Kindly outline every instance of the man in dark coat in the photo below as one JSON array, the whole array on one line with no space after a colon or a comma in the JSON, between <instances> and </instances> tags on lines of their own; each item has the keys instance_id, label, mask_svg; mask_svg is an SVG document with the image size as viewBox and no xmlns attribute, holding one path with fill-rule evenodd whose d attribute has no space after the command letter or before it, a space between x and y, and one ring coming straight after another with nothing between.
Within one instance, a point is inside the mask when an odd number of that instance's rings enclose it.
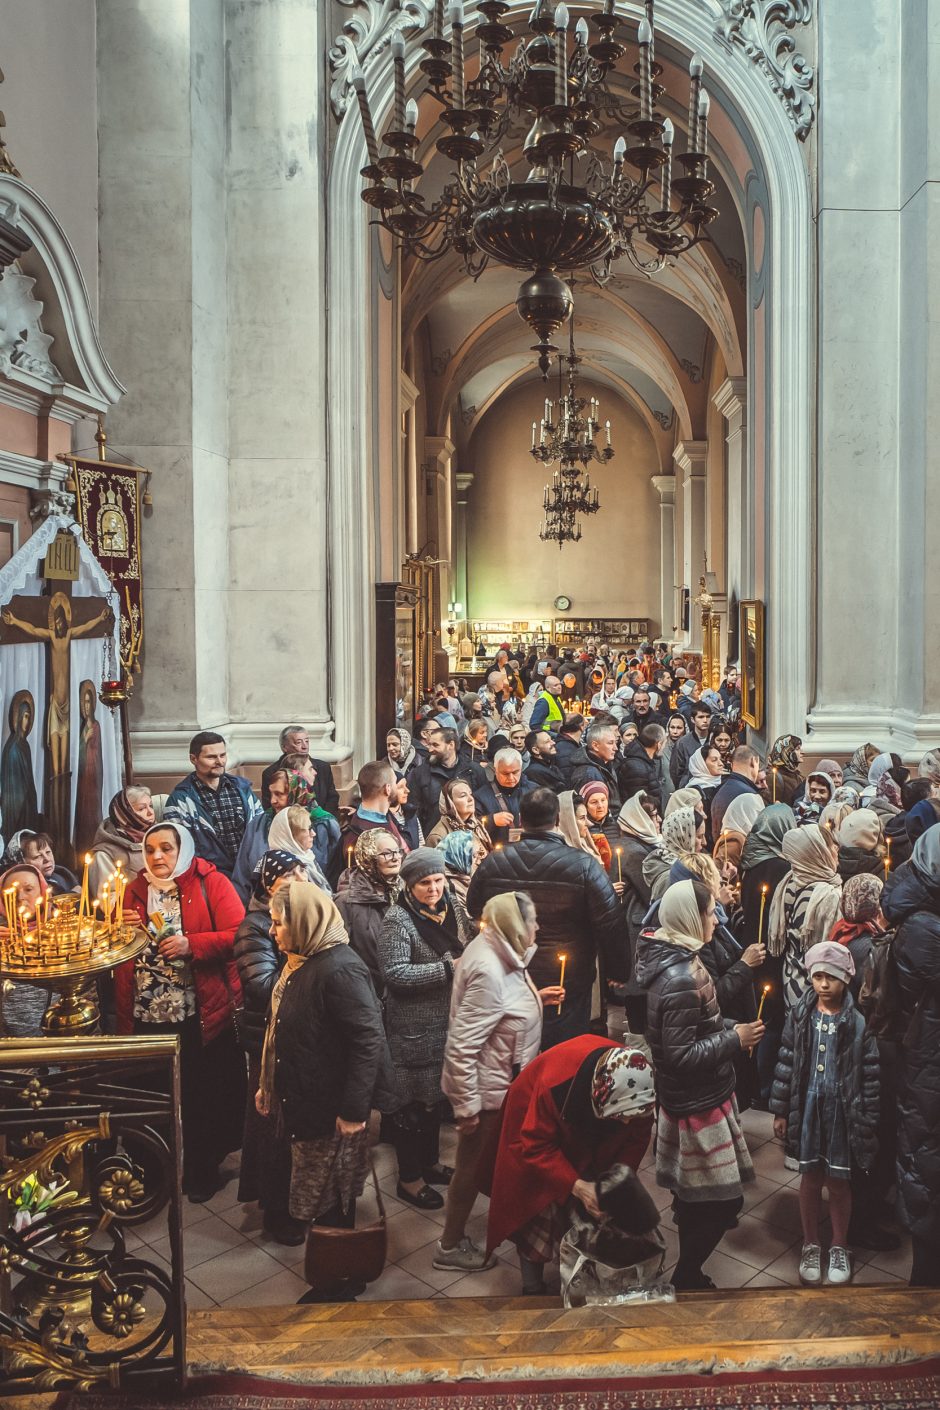
<instances>
[{"instance_id":1,"label":"man in dark coat","mask_svg":"<svg viewBox=\"0 0 940 1410\"><path fill-rule=\"evenodd\" d=\"M548 732L531 732L526 736L525 747L529 755L529 763L525 771L526 777L533 786L548 787L558 794L566 788L566 783L557 764L557 747L555 741Z\"/></svg>"},{"instance_id":2,"label":"man in dark coat","mask_svg":"<svg viewBox=\"0 0 940 1410\"><path fill-rule=\"evenodd\" d=\"M470 881L466 909L477 920L490 897L516 890L525 890L534 902L539 926L536 951L528 970L536 989L558 984L564 954L566 997L559 1010L546 1009L543 1021L543 1049L590 1031L591 995L599 955L607 982L626 980L627 954L625 925L619 901L603 868L588 854L568 845L558 831L559 801L549 789L536 789L523 799L521 813L523 833L521 841L494 852L482 862Z\"/></svg>"},{"instance_id":3,"label":"man in dark coat","mask_svg":"<svg viewBox=\"0 0 940 1410\"><path fill-rule=\"evenodd\" d=\"M910 1285L940 1288L940 825L933 825L917 840L911 859L890 876L881 898L882 911L896 930L891 957L896 967L900 1010L897 1016L897 1031L904 1039L897 1046L898 1070L898 1193L902 1219L912 1236L913 1259Z\"/></svg>"},{"instance_id":4,"label":"man in dark coat","mask_svg":"<svg viewBox=\"0 0 940 1410\"><path fill-rule=\"evenodd\" d=\"M565 788L571 787L570 777L574 759L581 752L583 733L588 720L579 713L571 713L566 716L565 721L556 738L556 762L563 779Z\"/></svg>"},{"instance_id":5,"label":"man in dark coat","mask_svg":"<svg viewBox=\"0 0 940 1410\"><path fill-rule=\"evenodd\" d=\"M655 723L664 724L664 719L659 710L654 710L652 706L650 691L647 686L641 686L634 694L630 710L626 717L636 725L638 732L648 724Z\"/></svg>"},{"instance_id":6,"label":"man in dark coat","mask_svg":"<svg viewBox=\"0 0 940 1410\"><path fill-rule=\"evenodd\" d=\"M628 745L617 767L617 775L621 798L625 802L636 793L644 791L661 813L663 808L660 760L666 741L666 731L661 725L652 723L644 726L636 739Z\"/></svg>"},{"instance_id":7,"label":"man in dark coat","mask_svg":"<svg viewBox=\"0 0 940 1410\"><path fill-rule=\"evenodd\" d=\"M747 793L752 793L759 797L763 797L757 783L761 766L761 760L756 750L746 745L741 745L734 752L732 759L731 772L715 792L712 802L710 816L713 835L717 838L722 830L724 815L731 802L737 797Z\"/></svg>"},{"instance_id":8,"label":"man in dark coat","mask_svg":"<svg viewBox=\"0 0 940 1410\"><path fill-rule=\"evenodd\" d=\"M497 750L493 760L494 776L492 783L486 782L474 788L477 816L487 818L487 830L494 843L506 843L509 839L510 830L520 826L522 800L536 787L523 774L521 753L510 746Z\"/></svg>"},{"instance_id":9,"label":"man in dark coat","mask_svg":"<svg viewBox=\"0 0 940 1410\"><path fill-rule=\"evenodd\" d=\"M673 784L676 789L687 785L690 771L690 761L693 754L702 747L707 740L712 717L712 709L703 702L696 702L691 711L691 716L689 721L690 733L679 740L672 752L670 763L670 773Z\"/></svg>"},{"instance_id":10,"label":"man in dark coat","mask_svg":"<svg viewBox=\"0 0 940 1410\"><path fill-rule=\"evenodd\" d=\"M416 808L425 836L431 831L440 819L440 796L444 784L456 778L465 776L469 769L458 757L458 736L456 730L448 727L439 727L428 736L429 755L427 760L413 769L409 777L411 801Z\"/></svg>"},{"instance_id":11,"label":"man in dark coat","mask_svg":"<svg viewBox=\"0 0 940 1410\"><path fill-rule=\"evenodd\" d=\"M318 804L339 820L339 800L331 765L328 761L309 755L309 733L304 727L297 725L289 725L281 731L279 741L282 753L277 765L282 766L285 756L292 754L307 755L316 773L315 792Z\"/></svg>"},{"instance_id":12,"label":"man in dark coat","mask_svg":"<svg viewBox=\"0 0 940 1410\"><path fill-rule=\"evenodd\" d=\"M573 759L571 771L571 786L577 793L587 782L601 782L607 787L609 798L609 815L615 818L623 805L615 770L615 762L619 746L619 730L615 724L593 722L586 730L584 749Z\"/></svg>"}]
</instances>

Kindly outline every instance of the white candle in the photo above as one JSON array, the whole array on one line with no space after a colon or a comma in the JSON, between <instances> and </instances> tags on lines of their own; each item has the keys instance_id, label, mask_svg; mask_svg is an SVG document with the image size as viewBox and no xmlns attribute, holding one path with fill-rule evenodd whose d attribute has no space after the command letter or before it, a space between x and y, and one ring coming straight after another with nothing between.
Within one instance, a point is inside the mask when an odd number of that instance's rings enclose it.
<instances>
[{"instance_id":1,"label":"white candle","mask_svg":"<svg viewBox=\"0 0 940 1410\"><path fill-rule=\"evenodd\" d=\"M569 13L565 4L558 4L554 14L556 54L555 77L556 75L555 102L559 106L567 106L567 33L569 22Z\"/></svg>"}]
</instances>

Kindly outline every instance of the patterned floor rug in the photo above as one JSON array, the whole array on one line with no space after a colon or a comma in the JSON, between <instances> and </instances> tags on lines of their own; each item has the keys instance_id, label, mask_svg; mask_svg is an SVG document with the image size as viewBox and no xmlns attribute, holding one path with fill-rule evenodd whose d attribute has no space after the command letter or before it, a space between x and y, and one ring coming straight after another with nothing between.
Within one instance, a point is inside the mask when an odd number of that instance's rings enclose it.
<instances>
[{"instance_id":1,"label":"patterned floor rug","mask_svg":"<svg viewBox=\"0 0 940 1410\"><path fill-rule=\"evenodd\" d=\"M940 1403L940 1358L890 1367L806 1372L772 1372L664 1378L632 1378L612 1380L542 1380L538 1381L435 1383L414 1386L362 1387L300 1386L236 1375L213 1376L193 1380L182 1397L128 1391L115 1395L94 1392L60 1397L55 1410L466 1410L936 1410Z\"/></svg>"}]
</instances>

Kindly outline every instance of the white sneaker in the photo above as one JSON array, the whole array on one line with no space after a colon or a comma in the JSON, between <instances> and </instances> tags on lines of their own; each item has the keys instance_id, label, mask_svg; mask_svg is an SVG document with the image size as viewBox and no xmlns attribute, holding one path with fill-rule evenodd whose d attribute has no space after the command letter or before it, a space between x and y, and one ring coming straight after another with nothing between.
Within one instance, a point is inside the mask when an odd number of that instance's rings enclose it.
<instances>
[{"instance_id":1,"label":"white sneaker","mask_svg":"<svg viewBox=\"0 0 940 1410\"><path fill-rule=\"evenodd\" d=\"M437 1241L436 1252L432 1261L432 1267L443 1270L452 1269L468 1272L482 1271L493 1266L495 1259L495 1255L486 1256L485 1252L476 1245L467 1237L463 1237L455 1248L444 1249L440 1241Z\"/></svg>"},{"instance_id":2,"label":"white sneaker","mask_svg":"<svg viewBox=\"0 0 940 1410\"><path fill-rule=\"evenodd\" d=\"M811 1286L819 1286L822 1282L822 1268L821 1247L817 1244L803 1244L799 1268L799 1275L801 1283Z\"/></svg>"},{"instance_id":3,"label":"white sneaker","mask_svg":"<svg viewBox=\"0 0 940 1410\"><path fill-rule=\"evenodd\" d=\"M800 1168L799 1161L795 1156L789 1155L784 1155L784 1168L793 1172L798 1172Z\"/></svg>"},{"instance_id":4,"label":"white sneaker","mask_svg":"<svg viewBox=\"0 0 940 1410\"><path fill-rule=\"evenodd\" d=\"M840 1285L848 1283L851 1279L852 1273L851 1255L846 1247L838 1246L832 1246L829 1251L828 1267L826 1281L830 1285Z\"/></svg>"}]
</instances>

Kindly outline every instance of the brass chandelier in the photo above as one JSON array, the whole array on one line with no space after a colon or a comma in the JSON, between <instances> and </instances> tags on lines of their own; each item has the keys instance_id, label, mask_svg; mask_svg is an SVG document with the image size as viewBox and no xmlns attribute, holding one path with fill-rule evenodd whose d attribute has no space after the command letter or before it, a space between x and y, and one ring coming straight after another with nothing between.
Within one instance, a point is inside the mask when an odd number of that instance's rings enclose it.
<instances>
[{"instance_id":1,"label":"brass chandelier","mask_svg":"<svg viewBox=\"0 0 940 1410\"><path fill-rule=\"evenodd\" d=\"M530 453L539 464L549 465L559 462L550 485L545 487L543 495L543 521L539 536L544 540L555 540L562 547L565 542L576 542L582 537L579 515L594 515L600 508L598 490L592 487L586 469L591 462L606 463L615 455L610 440L610 421L605 422L606 446L599 448L596 438L600 429L598 400L592 396L589 401L577 393L578 369L582 360L575 352L573 317L569 326L569 350L567 355L559 355L559 393L557 402L546 398L541 423L532 422L532 442Z\"/></svg>"},{"instance_id":2,"label":"brass chandelier","mask_svg":"<svg viewBox=\"0 0 940 1410\"><path fill-rule=\"evenodd\" d=\"M435 201L427 202L414 186L425 170L415 158L417 105L405 102L405 45L399 32L392 43L395 107L380 150L361 70L353 75L368 151L363 197L408 255L431 261L453 250L476 279L490 261L531 272L519 288L516 309L538 337L539 366L547 379L553 347L549 339L571 313L572 295L557 269L586 269L602 284L623 256L649 274L702 241L717 211L707 204L715 188L708 178L708 96L702 86L702 61L692 59L688 151L676 156L683 173L673 179L674 125L659 113L661 67L655 60L653 0L647 0L637 36L638 60L634 65L633 105L624 105L610 84L625 53L613 1L573 26L564 3L552 12L545 0L535 0L526 34L504 66L503 51L514 35L503 20L510 7L506 0L477 0L480 72L466 80L464 4L455 0L449 6L450 37L444 37L444 0L435 0L431 35L424 39L421 67L448 132L436 140L436 150L456 164L452 177ZM522 132L527 124L522 150L530 171L524 180L515 180L502 145ZM591 145L608 121L622 130L609 155Z\"/></svg>"}]
</instances>

